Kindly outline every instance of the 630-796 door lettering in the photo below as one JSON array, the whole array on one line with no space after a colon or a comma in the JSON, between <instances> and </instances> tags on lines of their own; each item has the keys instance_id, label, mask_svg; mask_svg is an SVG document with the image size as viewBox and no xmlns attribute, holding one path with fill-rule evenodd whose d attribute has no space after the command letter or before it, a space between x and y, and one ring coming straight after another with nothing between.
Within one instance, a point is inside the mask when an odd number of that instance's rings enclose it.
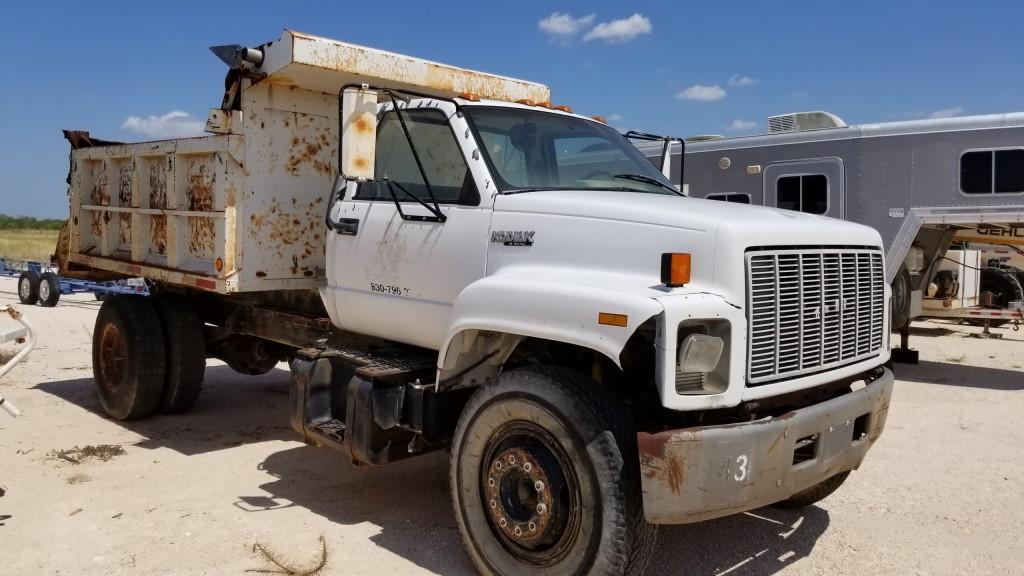
<instances>
[{"instance_id":1,"label":"630-796 door lettering","mask_svg":"<svg viewBox=\"0 0 1024 576\"><path fill-rule=\"evenodd\" d=\"M400 296L407 296L410 292L409 288L405 288L397 286L371 282L370 285L371 291L384 294Z\"/></svg>"}]
</instances>

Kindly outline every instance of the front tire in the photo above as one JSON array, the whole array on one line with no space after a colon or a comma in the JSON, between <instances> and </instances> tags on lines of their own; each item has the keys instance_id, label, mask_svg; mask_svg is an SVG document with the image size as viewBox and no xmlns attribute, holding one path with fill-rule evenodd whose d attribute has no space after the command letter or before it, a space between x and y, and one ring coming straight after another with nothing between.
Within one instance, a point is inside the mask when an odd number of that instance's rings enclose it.
<instances>
[{"instance_id":1,"label":"front tire","mask_svg":"<svg viewBox=\"0 0 1024 576\"><path fill-rule=\"evenodd\" d=\"M61 295L59 278L54 272L46 272L41 275L38 286L38 291L39 303L44 307L55 307L58 303Z\"/></svg>"},{"instance_id":2,"label":"front tire","mask_svg":"<svg viewBox=\"0 0 1024 576\"><path fill-rule=\"evenodd\" d=\"M604 387L576 372L558 367L533 367L506 372L497 382L479 388L464 409L454 436L451 458L451 495L462 538L477 569L483 574L504 575L641 574L653 549L657 528L647 523L643 513L635 433L621 405Z\"/></svg>"},{"instance_id":3,"label":"front tire","mask_svg":"<svg viewBox=\"0 0 1024 576\"><path fill-rule=\"evenodd\" d=\"M150 415L160 406L165 378L164 338L158 313L148 297L118 295L105 300L98 313L93 335L93 372L101 405L109 416L118 420L130 420Z\"/></svg>"},{"instance_id":4,"label":"front tire","mask_svg":"<svg viewBox=\"0 0 1024 576\"><path fill-rule=\"evenodd\" d=\"M35 305L38 300L39 276L34 270L25 270L19 275L18 288L18 293L21 303L27 305Z\"/></svg>"}]
</instances>

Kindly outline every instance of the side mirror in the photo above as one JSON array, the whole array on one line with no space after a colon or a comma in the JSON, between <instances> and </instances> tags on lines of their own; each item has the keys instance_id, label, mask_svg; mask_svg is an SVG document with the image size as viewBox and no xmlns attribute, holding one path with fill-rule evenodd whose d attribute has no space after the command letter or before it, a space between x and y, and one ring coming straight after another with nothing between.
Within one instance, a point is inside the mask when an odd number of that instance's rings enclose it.
<instances>
[{"instance_id":1,"label":"side mirror","mask_svg":"<svg viewBox=\"0 0 1024 576\"><path fill-rule=\"evenodd\" d=\"M375 153L377 122L377 91L364 85L360 87L347 87L342 90L341 115L340 121L341 133L341 144L340 173L345 180L366 181L373 180L375 175Z\"/></svg>"}]
</instances>

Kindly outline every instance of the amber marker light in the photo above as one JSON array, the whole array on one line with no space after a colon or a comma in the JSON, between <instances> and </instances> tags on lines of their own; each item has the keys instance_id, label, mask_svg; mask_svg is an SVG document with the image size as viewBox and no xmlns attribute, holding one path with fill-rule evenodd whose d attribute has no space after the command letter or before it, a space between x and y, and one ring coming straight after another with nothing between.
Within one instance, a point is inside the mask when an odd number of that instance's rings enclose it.
<instances>
[{"instance_id":1,"label":"amber marker light","mask_svg":"<svg viewBox=\"0 0 1024 576\"><path fill-rule=\"evenodd\" d=\"M682 286L690 282L691 272L691 255L688 253L663 253L661 261L661 282L667 286L672 287Z\"/></svg>"},{"instance_id":2,"label":"amber marker light","mask_svg":"<svg viewBox=\"0 0 1024 576\"><path fill-rule=\"evenodd\" d=\"M628 315L603 312L600 312L598 316L598 324L621 327L627 327L628 323Z\"/></svg>"},{"instance_id":3,"label":"amber marker light","mask_svg":"<svg viewBox=\"0 0 1024 576\"><path fill-rule=\"evenodd\" d=\"M218 272L222 271L223 267L223 261L222 259L218 257L215 261L215 268Z\"/></svg>"}]
</instances>

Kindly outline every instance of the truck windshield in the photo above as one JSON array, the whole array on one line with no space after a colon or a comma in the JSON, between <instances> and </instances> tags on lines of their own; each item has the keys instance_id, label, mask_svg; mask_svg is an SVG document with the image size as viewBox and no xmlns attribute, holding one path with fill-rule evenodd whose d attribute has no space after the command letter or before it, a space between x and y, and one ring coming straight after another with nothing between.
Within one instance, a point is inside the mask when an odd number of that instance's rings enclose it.
<instances>
[{"instance_id":1,"label":"truck windshield","mask_svg":"<svg viewBox=\"0 0 1024 576\"><path fill-rule=\"evenodd\" d=\"M665 194L679 194L675 187L631 144L615 130L602 124L566 115L514 108L465 106L463 110L481 139L485 155L502 193L514 193L547 190L603 190Z\"/></svg>"}]
</instances>

